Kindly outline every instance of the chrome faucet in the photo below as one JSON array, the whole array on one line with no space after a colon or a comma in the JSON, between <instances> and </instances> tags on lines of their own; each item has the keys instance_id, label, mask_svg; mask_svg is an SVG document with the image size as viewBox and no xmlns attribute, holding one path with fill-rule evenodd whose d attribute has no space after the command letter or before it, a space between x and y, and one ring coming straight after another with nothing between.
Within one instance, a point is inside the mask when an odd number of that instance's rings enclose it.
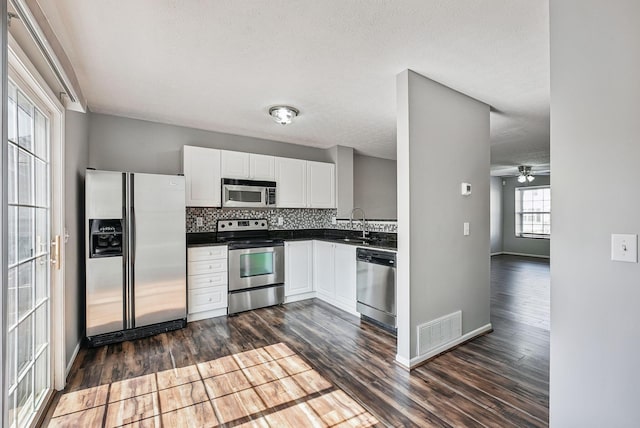
<instances>
[{"instance_id":1,"label":"chrome faucet","mask_svg":"<svg viewBox=\"0 0 640 428\"><path fill-rule=\"evenodd\" d=\"M360 211L362 215L362 239L364 240L368 240L367 236L368 232L367 233L366 227L367 223L366 222L365 213L363 209L356 207L357 208L353 208L350 214L350 228L353 229L353 224L354 214L356 211Z\"/></svg>"}]
</instances>

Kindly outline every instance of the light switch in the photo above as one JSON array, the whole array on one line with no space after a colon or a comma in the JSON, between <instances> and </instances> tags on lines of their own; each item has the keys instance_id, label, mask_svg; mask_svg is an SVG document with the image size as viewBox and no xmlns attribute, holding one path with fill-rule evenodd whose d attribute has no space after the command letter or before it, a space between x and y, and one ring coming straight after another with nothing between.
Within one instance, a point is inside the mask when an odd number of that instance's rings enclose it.
<instances>
[{"instance_id":1,"label":"light switch","mask_svg":"<svg viewBox=\"0 0 640 428\"><path fill-rule=\"evenodd\" d=\"M611 261L620 261L624 262L637 263L637 234L611 234Z\"/></svg>"},{"instance_id":2,"label":"light switch","mask_svg":"<svg viewBox=\"0 0 640 428\"><path fill-rule=\"evenodd\" d=\"M470 223L468 222L464 222L463 225L463 232L464 236L469 236L470 234Z\"/></svg>"}]
</instances>

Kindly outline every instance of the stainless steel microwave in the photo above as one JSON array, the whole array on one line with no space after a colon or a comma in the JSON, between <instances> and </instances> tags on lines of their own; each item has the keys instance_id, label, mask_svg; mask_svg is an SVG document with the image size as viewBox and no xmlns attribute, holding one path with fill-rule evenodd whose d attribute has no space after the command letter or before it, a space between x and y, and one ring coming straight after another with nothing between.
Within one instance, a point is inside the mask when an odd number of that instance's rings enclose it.
<instances>
[{"instance_id":1,"label":"stainless steel microwave","mask_svg":"<svg viewBox=\"0 0 640 428\"><path fill-rule=\"evenodd\" d=\"M276 206L276 182L268 181L262 181L222 178L222 206L235 208L250 207L267 208Z\"/></svg>"}]
</instances>

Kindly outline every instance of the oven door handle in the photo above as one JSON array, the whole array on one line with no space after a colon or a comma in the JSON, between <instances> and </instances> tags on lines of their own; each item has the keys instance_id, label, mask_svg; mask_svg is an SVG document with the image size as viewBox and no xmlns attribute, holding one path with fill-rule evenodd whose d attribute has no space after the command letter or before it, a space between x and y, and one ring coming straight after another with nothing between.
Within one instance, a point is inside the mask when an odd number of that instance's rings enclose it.
<instances>
[{"instance_id":1,"label":"oven door handle","mask_svg":"<svg viewBox=\"0 0 640 428\"><path fill-rule=\"evenodd\" d=\"M266 253L272 252L277 253L279 252L279 249L283 249L283 246L271 246L267 247L242 248L229 249L229 253L237 253L241 255L247 254Z\"/></svg>"}]
</instances>

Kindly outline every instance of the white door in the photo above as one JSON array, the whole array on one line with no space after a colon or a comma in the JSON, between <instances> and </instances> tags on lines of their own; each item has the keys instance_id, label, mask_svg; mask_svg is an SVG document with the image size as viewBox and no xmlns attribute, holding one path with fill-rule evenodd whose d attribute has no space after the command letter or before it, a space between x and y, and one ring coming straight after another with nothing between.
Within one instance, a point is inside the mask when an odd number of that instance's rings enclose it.
<instances>
[{"instance_id":1,"label":"white door","mask_svg":"<svg viewBox=\"0 0 640 428\"><path fill-rule=\"evenodd\" d=\"M306 171L306 161L302 160L285 158L276 158L277 205L280 208L307 208Z\"/></svg>"},{"instance_id":2,"label":"white door","mask_svg":"<svg viewBox=\"0 0 640 428\"><path fill-rule=\"evenodd\" d=\"M183 146L183 171L185 178L185 184L186 206L203 207L217 207L221 206L221 197L220 150L189 146Z\"/></svg>"},{"instance_id":3,"label":"white door","mask_svg":"<svg viewBox=\"0 0 640 428\"><path fill-rule=\"evenodd\" d=\"M319 298L332 303L335 297L334 255L334 249L335 245L331 243L322 241L314 241L314 247L313 251L314 263L313 269L314 287Z\"/></svg>"},{"instance_id":4,"label":"white door","mask_svg":"<svg viewBox=\"0 0 640 428\"><path fill-rule=\"evenodd\" d=\"M330 163L317 162L307 161L307 206L311 208L336 208L335 197L335 165Z\"/></svg>"},{"instance_id":5,"label":"white door","mask_svg":"<svg viewBox=\"0 0 640 428\"><path fill-rule=\"evenodd\" d=\"M256 154L249 154L250 168L250 178L255 180L275 181L275 157L273 156Z\"/></svg>"},{"instance_id":6,"label":"white door","mask_svg":"<svg viewBox=\"0 0 640 428\"><path fill-rule=\"evenodd\" d=\"M285 282L285 297L313 292L313 241L300 241L298 242L285 242L285 265L286 269Z\"/></svg>"},{"instance_id":7,"label":"white door","mask_svg":"<svg viewBox=\"0 0 640 428\"><path fill-rule=\"evenodd\" d=\"M250 179L249 158L249 153L226 151L222 150L221 153L221 172L222 178Z\"/></svg>"},{"instance_id":8,"label":"white door","mask_svg":"<svg viewBox=\"0 0 640 428\"><path fill-rule=\"evenodd\" d=\"M52 285L51 253L52 207L52 153L50 141L50 125L52 115L27 87L23 84L10 81L8 95L8 257L7 309L6 354L6 383L8 403L8 426L24 427L30 425L52 389L52 353L50 340L52 329L51 303Z\"/></svg>"},{"instance_id":9,"label":"white door","mask_svg":"<svg viewBox=\"0 0 640 428\"><path fill-rule=\"evenodd\" d=\"M335 264L335 299L337 304L345 310L356 313L356 291L357 287L356 280L357 271L356 266L356 251L357 247L346 244L335 244L334 256Z\"/></svg>"}]
</instances>

